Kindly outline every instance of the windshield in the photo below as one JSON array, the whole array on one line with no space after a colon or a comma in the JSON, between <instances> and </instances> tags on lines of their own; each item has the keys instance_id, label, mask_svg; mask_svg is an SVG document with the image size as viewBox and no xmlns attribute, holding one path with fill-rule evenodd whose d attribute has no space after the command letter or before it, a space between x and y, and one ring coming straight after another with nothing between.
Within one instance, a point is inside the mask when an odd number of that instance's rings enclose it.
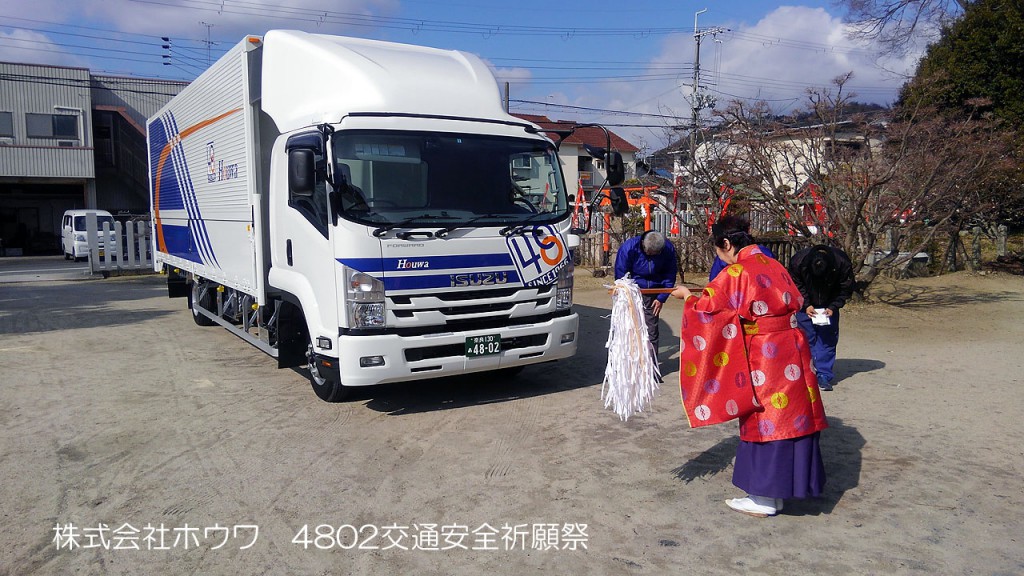
<instances>
[{"instance_id":1,"label":"windshield","mask_svg":"<svg viewBox=\"0 0 1024 576\"><path fill-rule=\"evenodd\" d=\"M474 225L478 226L552 223L567 216L568 204L558 160L553 146L545 140L480 135L385 131L344 131L334 133L332 140L335 183L341 193L343 217L366 224L409 227Z\"/></svg>"},{"instance_id":2,"label":"windshield","mask_svg":"<svg viewBox=\"0 0 1024 576\"><path fill-rule=\"evenodd\" d=\"M104 223L108 223L111 230L114 228L114 220L112 216L101 215L97 215L97 229L102 231ZM86 216L75 216L73 228L77 231L86 231Z\"/></svg>"}]
</instances>

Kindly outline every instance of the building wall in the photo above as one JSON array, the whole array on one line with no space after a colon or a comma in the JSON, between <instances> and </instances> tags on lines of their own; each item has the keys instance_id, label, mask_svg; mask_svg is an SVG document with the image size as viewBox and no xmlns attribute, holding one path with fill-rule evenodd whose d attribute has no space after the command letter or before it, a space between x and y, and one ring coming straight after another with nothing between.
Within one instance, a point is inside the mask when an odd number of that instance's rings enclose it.
<instances>
[{"instance_id":1,"label":"building wall","mask_svg":"<svg viewBox=\"0 0 1024 576\"><path fill-rule=\"evenodd\" d=\"M53 177L89 179L95 176L91 145L91 102L89 86L89 73L87 69L8 63L0 62L0 112L12 112L13 137L5 140L0 148L0 179ZM74 125L75 135L44 137L30 135L30 113L40 120L45 116L60 116Z\"/></svg>"},{"instance_id":2,"label":"building wall","mask_svg":"<svg viewBox=\"0 0 1024 576\"><path fill-rule=\"evenodd\" d=\"M64 210L75 208L100 208L137 214L148 211L148 187L146 182L145 121L184 87L185 82L91 75L88 69L0 62L0 113L10 113L12 135L0 134L0 239L4 246L26 254L56 251L60 219ZM50 138L42 133L48 125Z\"/></svg>"},{"instance_id":3,"label":"building wall","mask_svg":"<svg viewBox=\"0 0 1024 576\"><path fill-rule=\"evenodd\" d=\"M171 98L182 90L189 83L173 81L92 75L91 94L94 108L102 110L113 109L124 110L144 135L146 120L157 113Z\"/></svg>"},{"instance_id":4,"label":"building wall","mask_svg":"<svg viewBox=\"0 0 1024 576\"><path fill-rule=\"evenodd\" d=\"M605 174L603 164L589 156L582 146L571 144L563 144L559 149L559 155L562 165L562 169L568 194L576 194L581 184L589 200L592 198L592 192L596 187L604 182ZM621 152L626 170L625 179L635 178L635 168L636 158L634 152ZM580 162L581 158L590 166L590 170L580 171ZM596 167L600 164L601 168Z\"/></svg>"}]
</instances>

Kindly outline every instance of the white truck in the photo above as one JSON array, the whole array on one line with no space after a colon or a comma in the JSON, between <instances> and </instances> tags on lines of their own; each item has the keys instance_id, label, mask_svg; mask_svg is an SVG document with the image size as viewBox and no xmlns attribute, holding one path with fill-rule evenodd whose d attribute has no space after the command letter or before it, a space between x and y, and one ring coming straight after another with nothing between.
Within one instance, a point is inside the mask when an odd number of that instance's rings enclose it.
<instances>
[{"instance_id":1,"label":"white truck","mask_svg":"<svg viewBox=\"0 0 1024 576\"><path fill-rule=\"evenodd\" d=\"M536 126L506 113L494 77L478 57L461 52L294 31L274 31L243 39L147 122L155 270L168 273L168 296L185 296L199 325L220 324L277 359L280 367L307 366L316 396L327 401L340 401L352 387L493 370L511 375L527 365L566 358L576 353L579 317L573 311L573 268L569 250L578 239L569 229L570 206L555 146Z\"/></svg>"}]
</instances>

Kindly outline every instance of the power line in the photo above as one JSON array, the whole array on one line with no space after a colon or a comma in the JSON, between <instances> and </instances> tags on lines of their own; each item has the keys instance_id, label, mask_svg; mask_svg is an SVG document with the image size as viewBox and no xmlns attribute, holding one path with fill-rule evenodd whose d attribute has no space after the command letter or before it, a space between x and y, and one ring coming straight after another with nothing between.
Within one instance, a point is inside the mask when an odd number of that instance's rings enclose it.
<instances>
[{"instance_id":1,"label":"power line","mask_svg":"<svg viewBox=\"0 0 1024 576\"><path fill-rule=\"evenodd\" d=\"M672 27L623 28L616 27L604 29L593 28L567 29L563 27L552 27L497 24L483 24L455 21L433 20L380 16L336 11L273 6L239 0L183 0L174 3L160 0L130 0L136 3L170 6L211 12L235 14L301 21L319 25L328 23L396 29L418 32L423 31L476 34L486 37L501 35L521 35L563 37L569 39L576 37L637 36L665 35L683 32L682 28Z\"/></svg>"},{"instance_id":2,"label":"power line","mask_svg":"<svg viewBox=\"0 0 1024 576\"><path fill-rule=\"evenodd\" d=\"M96 84L90 79L56 78L44 76L10 73L0 73L0 81L51 85L87 89L94 89L114 91L115 88ZM157 95L170 97L175 96L178 92L166 92L119 87L117 91L129 93ZM119 81L105 78L101 81L107 84L137 84L147 82L143 79Z\"/></svg>"},{"instance_id":3,"label":"power line","mask_svg":"<svg viewBox=\"0 0 1024 576\"><path fill-rule=\"evenodd\" d=\"M617 115L662 118L678 120L680 117L674 116L636 112L631 112L619 110L615 110L577 106L573 105L548 103L538 101L515 99L511 99L509 103L534 104L572 110L593 112L608 113Z\"/></svg>"},{"instance_id":4,"label":"power line","mask_svg":"<svg viewBox=\"0 0 1024 576\"><path fill-rule=\"evenodd\" d=\"M61 47L108 52L130 54L139 54L139 50L124 50L109 48L99 48L91 46L72 44L59 44ZM0 38L0 42L18 42L38 44L54 45L54 43L45 41L21 38L5 37L7 38Z\"/></svg>"}]
</instances>

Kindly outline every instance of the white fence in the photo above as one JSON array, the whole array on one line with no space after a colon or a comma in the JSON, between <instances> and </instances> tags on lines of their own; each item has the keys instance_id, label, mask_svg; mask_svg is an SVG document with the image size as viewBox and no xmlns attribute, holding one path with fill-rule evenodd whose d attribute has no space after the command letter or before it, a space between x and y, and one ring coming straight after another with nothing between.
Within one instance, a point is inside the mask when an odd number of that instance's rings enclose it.
<instances>
[{"instance_id":1,"label":"white fence","mask_svg":"<svg viewBox=\"0 0 1024 576\"><path fill-rule=\"evenodd\" d=\"M91 273L107 275L127 271L152 271L153 267L151 240L151 230L148 222L129 222L124 225L120 222L114 222L112 230L109 223L104 223L102 229L98 229L96 213L88 213L86 217L86 230L89 247L89 261Z\"/></svg>"}]
</instances>

